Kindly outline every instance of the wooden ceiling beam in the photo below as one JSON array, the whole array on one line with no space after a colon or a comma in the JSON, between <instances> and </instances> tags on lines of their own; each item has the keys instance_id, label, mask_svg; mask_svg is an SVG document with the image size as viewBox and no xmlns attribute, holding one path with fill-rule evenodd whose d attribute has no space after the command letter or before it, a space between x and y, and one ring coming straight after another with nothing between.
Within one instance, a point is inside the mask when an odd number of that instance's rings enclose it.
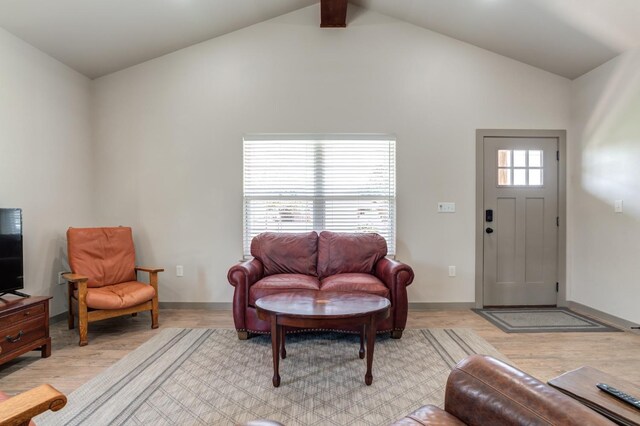
<instances>
[{"instance_id":1,"label":"wooden ceiling beam","mask_svg":"<svg viewBox=\"0 0 640 426\"><path fill-rule=\"evenodd\" d=\"M326 28L342 28L346 27L347 0L321 0L321 27Z\"/></svg>"}]
</instances>

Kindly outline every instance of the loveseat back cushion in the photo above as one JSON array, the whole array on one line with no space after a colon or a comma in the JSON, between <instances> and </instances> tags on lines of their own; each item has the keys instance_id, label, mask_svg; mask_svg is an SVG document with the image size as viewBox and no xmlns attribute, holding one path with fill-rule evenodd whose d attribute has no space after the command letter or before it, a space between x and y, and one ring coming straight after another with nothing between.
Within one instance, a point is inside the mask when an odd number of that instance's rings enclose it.
<instances>
[{"instance_id":1,"label":"loveseat back cushion","mask_svg":"<svg viewBox=\"0 0 640 426\"><path fill-rule=\"evenodd\" d=\"M253 238L251 244L251 255L259 260L263 264L265 276L290 273L317 276L317 271L316 267L317 259L318 237L317 232L313 231L308 233L280 233L268 232L262 233Z\"/></svg>"},{"instance_id":2,"label":"loveseat back cushion","mask_svg":"<svg viewBox=\"0 0 640 426\"><path fill-rule=\"evenodd\" d=\"M131 227L104 227L102 228L69 228L67 232L68 256L69 264L73 273L83 275L89 278L87 285L91 288L107 286L124 282L136 281L135 262L135 253Z\"/></svg>"},{"instance_id":3,"label":"loveseat back cushion","mask_svg":"<svg viewBox=\"0 0 640 426\"><path fill-rule=\"evenodd\" d=\"M383 282L373 275L361 273L346 273L329 276L323 279L320 284L320 291L326 291L349 292L365 293L377 295L382 297L389 298L390 292Z\"/></svg>"},{"instance_id":4,"label":"loveseat back cushion","mask_svg":"<svg viewBox=\"0 0 640 426\"><path fill-rule=\"evenodd\" d=\"M318 245L318 275L322 278L341 273L361 273L372 274L376 263L387 254L387 247L385 239L377 233L339 233L328 231L324 231L319 234Z\"/></svg>"},{"instance_id":5,"label":"loveseat back cushion","mask_svg":"<svg viewBox=\"0 0 640 426\"><path fill-rule=\"evenodd\" d=\"M276 274L261 279L251 286L249 292L249 304L255 307L255 301L264 296L286 292L305 290L319 290L319 281L317 277L301 274Z\"/></svg>"}]
</instances>

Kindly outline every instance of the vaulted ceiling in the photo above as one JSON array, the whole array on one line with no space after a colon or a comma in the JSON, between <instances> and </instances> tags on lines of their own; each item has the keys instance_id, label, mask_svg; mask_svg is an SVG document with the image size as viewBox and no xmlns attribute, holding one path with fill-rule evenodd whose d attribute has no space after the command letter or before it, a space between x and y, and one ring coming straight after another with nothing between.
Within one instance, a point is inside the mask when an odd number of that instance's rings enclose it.
<instances>
[{"instance_id":1,"label":"vaulted ceiling","mask_svg":"<svg viewBox=\"0 0 640 426\"><path fill-rule=\"evenodd\" d=\"M315 0L0 0L0 26L92 79L211 38L317 3ZM352 0L353 4L438 32L569 78L580 76L624 51L640 45L640 0ZM327 29L326 31L348 31L348 21L346 30Z\"/></svg>"}]
</instances>

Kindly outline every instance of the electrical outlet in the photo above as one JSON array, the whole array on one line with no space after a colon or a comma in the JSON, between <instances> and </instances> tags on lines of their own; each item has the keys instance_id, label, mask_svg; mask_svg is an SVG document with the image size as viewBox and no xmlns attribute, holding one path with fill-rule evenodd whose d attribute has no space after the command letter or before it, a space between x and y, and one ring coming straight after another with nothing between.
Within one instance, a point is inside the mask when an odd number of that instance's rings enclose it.
<instances>
[{"instance_id":1,"label":"electrical outlet","mask_svg":"<svg viewBox=\"0 0 640 426\"><path fill-rule=\"evenodd\" d=\"M449 274L448 272L449 277L455 277L456 275L456 267L454 266L449 266L448 268L449 270Z\"/></svg>"},{"instance_id":2,"label":"electrical outlet","mask_svg":"<svg viewBox=\"0 0 640 426\"><path fill-rule=\"evenodd\" d=\"M64 272L58 272L57 277L57 281L58 285L61 285L65 284L66 280L63 278L63 274L67 273L63 271Z\"/></svg>"},{"instance_id":3,"label":"electrical outlet","mask_svg":"<svg viewBox=\"0 0 640 426\"><path fill-rule=\"evenodd\" d=\"M176 268L176 276L178 277L182 277L184 273L183 265L177 265Z\"/></svg>"}]
</instances>

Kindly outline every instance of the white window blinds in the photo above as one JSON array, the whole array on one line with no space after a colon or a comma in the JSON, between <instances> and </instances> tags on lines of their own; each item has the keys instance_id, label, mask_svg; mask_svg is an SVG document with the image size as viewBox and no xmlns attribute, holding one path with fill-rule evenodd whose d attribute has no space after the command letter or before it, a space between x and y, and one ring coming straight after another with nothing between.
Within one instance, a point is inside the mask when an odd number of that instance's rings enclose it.
<instances>
[{"instance_id":1,"label":"white window blinds","mask_svg":"<svg viewBox=\"0 0 640 426\"><path fill-rule=\"evenodd\" d=\"M329 230L339 232L377 232L386 239L390 256L395 254L395 208L396 204L395 167L395 138L386 135L286 136L258 135L245 137L244 142L244 255L249 257L251 238L262 232L301 232Z\"/></svg>"}]
</instances>

